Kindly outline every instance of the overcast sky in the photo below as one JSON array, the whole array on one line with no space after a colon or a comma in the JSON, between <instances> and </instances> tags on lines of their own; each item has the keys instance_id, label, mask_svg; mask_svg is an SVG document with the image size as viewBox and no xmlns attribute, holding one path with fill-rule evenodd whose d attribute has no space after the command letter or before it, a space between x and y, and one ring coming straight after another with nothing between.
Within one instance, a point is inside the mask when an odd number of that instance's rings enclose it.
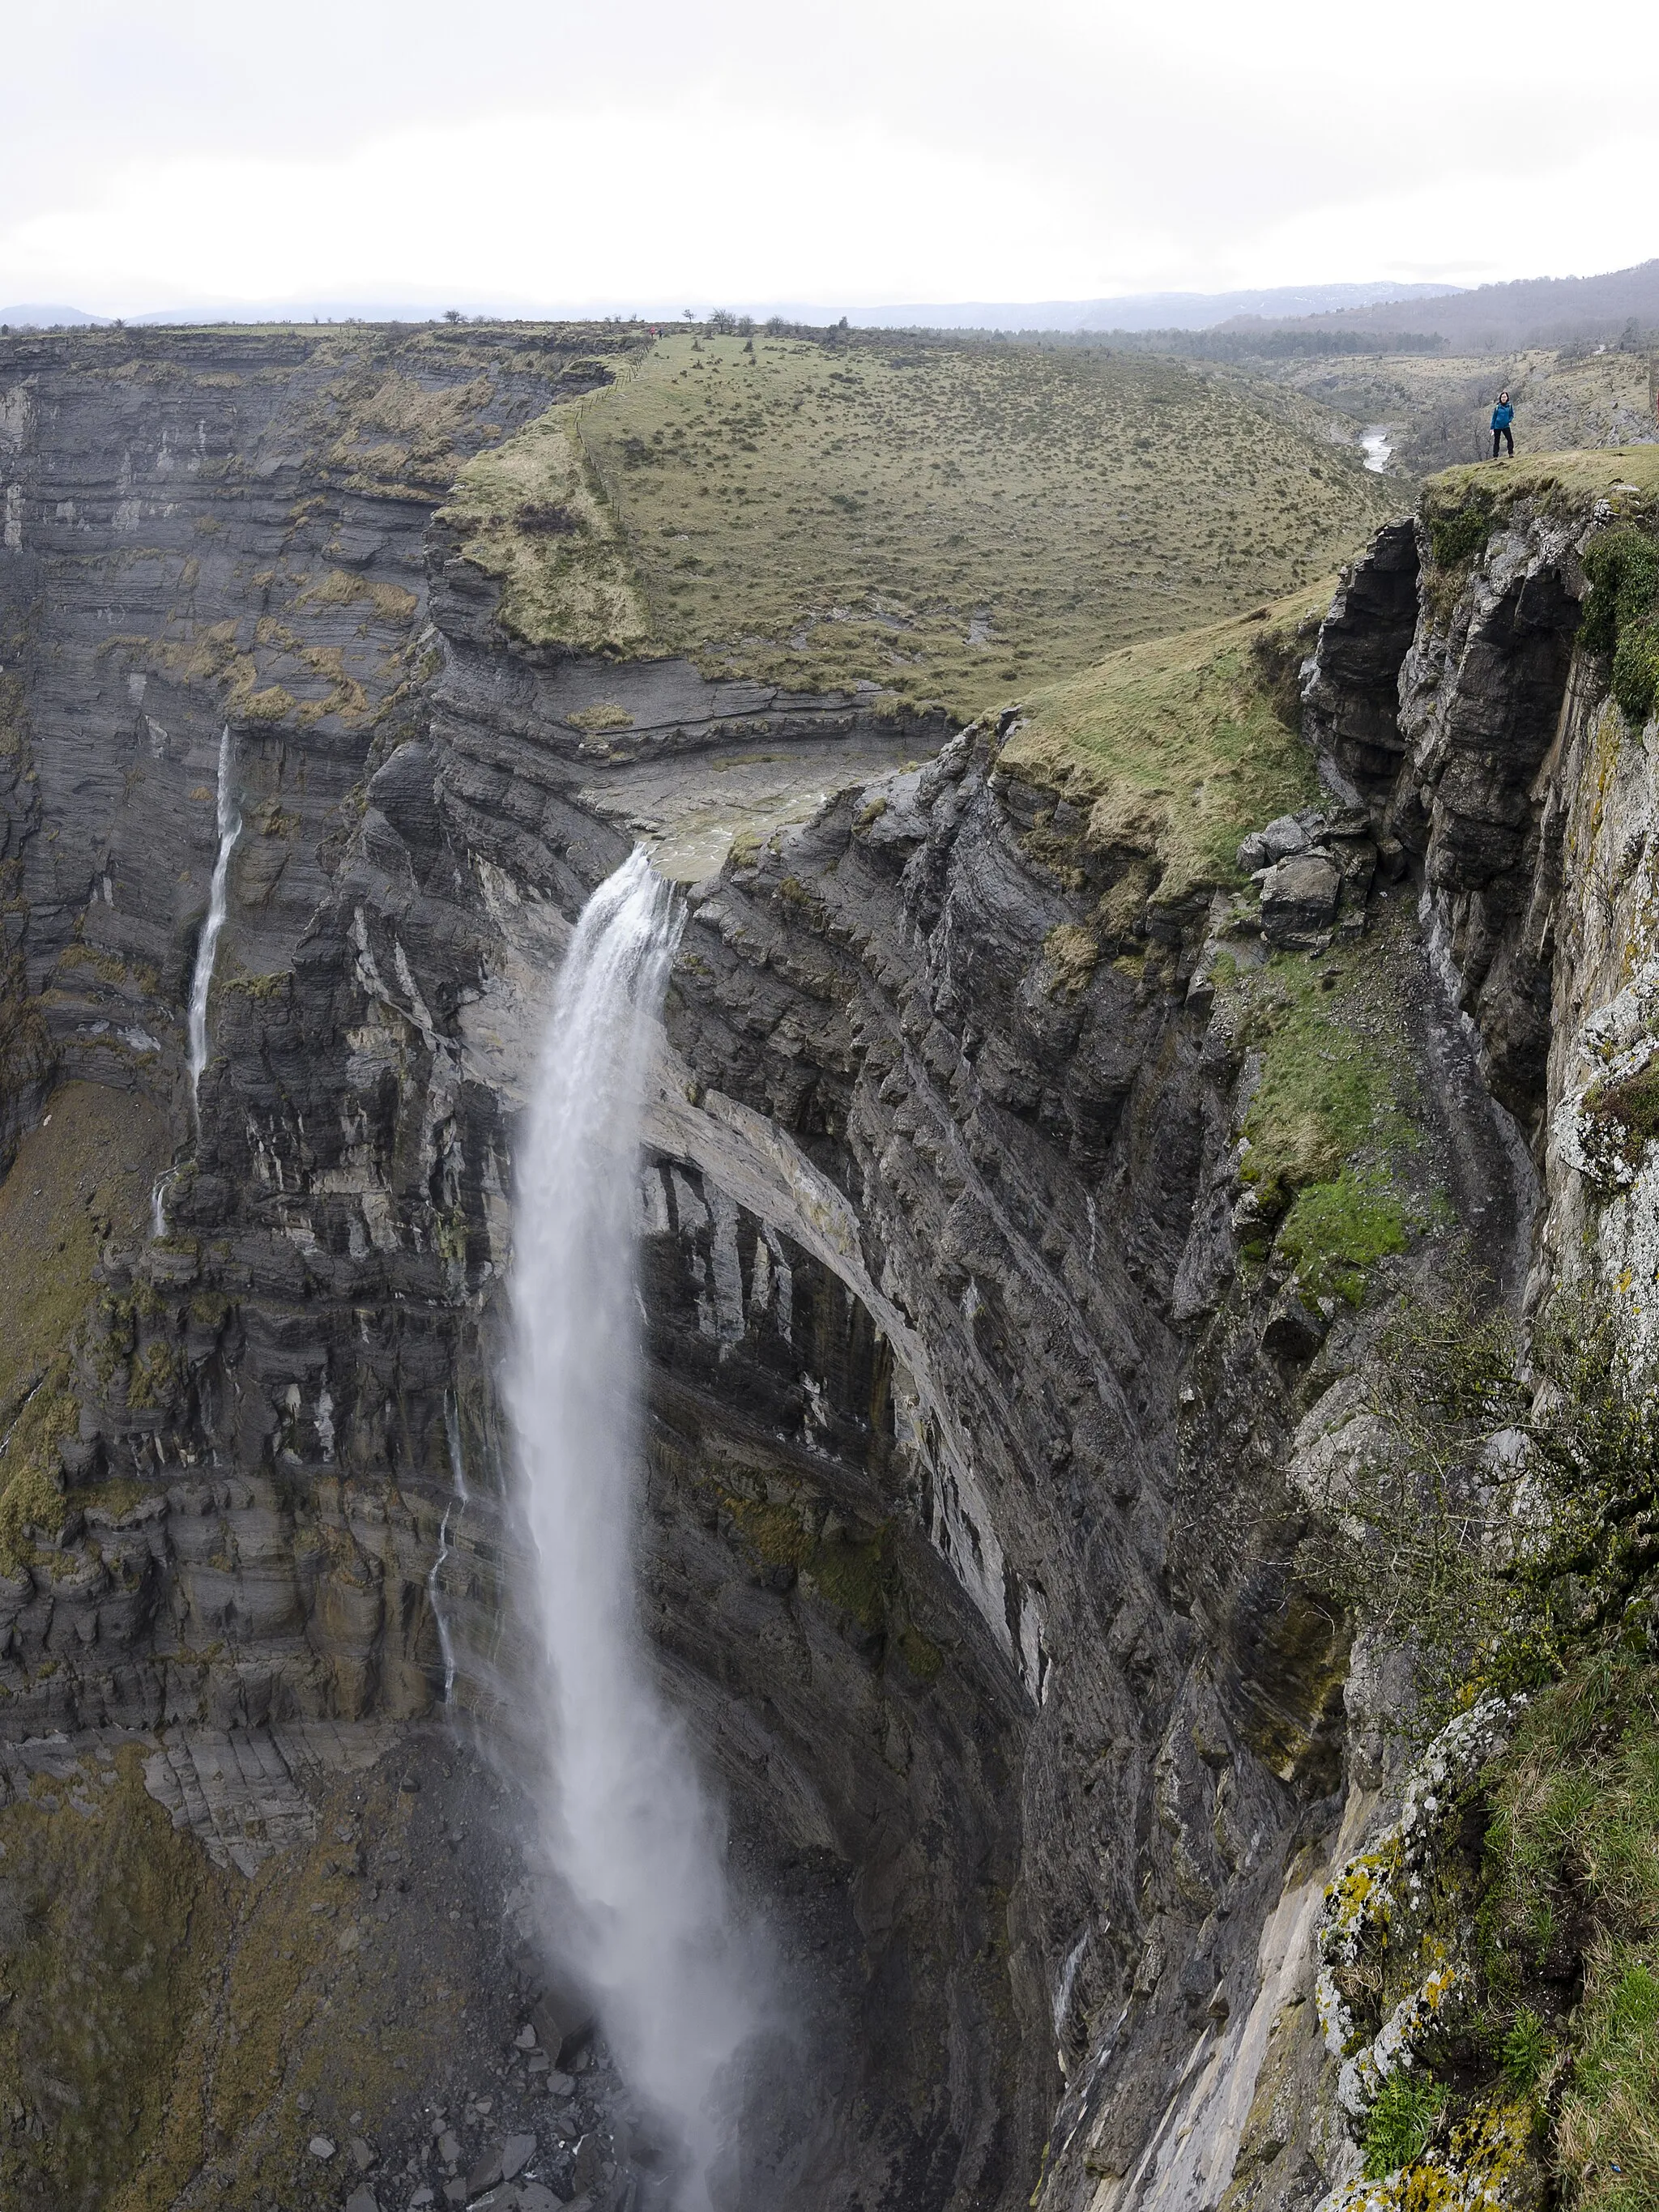
<instances>
[{"instance_id":1,"label":"overcast sky","mask_svg":"<svg viewBox=\"0 0 1659 2212\"><path fill-rule=\"evenodd\" d=\"M629 6L537 0L0 0L7 105L0 143L0 301L48 301L124 315L210 300L390 299L473 308L602 301L659 313L688 303L1018 301L1383 277L1462 282L1602 270L1659 255L1659 8L1585 0L1571 9L1405 0L1372 9L1337 0L633 0Z\"/></svg>"}]
</instances>

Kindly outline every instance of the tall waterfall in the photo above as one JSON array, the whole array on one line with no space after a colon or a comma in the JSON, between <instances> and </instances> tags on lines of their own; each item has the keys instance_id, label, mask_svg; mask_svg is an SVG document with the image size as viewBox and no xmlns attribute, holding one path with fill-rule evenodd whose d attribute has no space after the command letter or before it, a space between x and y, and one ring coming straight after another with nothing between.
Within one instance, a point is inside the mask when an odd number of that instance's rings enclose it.
<instances>
[{"instance_id":1,"label":"tall waterfall","mask_svg":"<svg viewBox=\"0 0 1659 2212\"><path fill-rule=\"evenodd\" d=\"M642 1096L651 1044L678 930L669 894L639 850L588 901L559 975L518 1173L514 1275L515 1344L507 1388L534 1559L533 1618L544 1675L547 1748L544 1839L550 1870L577 1914L576 1966L595 1990L609 2039L631 2087L672 2141L681 2167L675 2212L704 2212L723 2132L716 2103L730 2086L727 2065L757 2027L752 1971L724 1879L722 1823L702 1792L682 1729L658 1692L635 1616L629 1555L640 1441L635 1201Z\"/></svg>"},{"instance_id":2,"label":"tall waterfall","mask_svg":"<svg viewBox=\"0 0 1659 2212\"><path fill-rule=\"evenodd\" d=\"M242 825L234 783L234 757L228 724L222 730L219 754L216 799L218 847L210 886L209 909L198 941L191 982L188 1015L188 1062L193 1108L208 1055L208 1000L219 940L226 916L229 863Z\"/></svg>"}]
</instances>

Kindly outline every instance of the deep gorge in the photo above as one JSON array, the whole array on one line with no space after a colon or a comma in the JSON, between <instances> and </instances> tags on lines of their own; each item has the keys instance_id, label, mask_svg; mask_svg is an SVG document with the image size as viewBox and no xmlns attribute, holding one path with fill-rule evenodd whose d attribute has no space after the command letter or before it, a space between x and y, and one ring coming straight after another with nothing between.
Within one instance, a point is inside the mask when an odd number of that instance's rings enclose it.
<instances>
[{"instance_id":1,"label":"deep gorge","mask_svg":"<svg viewBox=\"0 0 1659 2212\"><path fill-rule=\"evenodd\" d=\"M339 427L374 404L295 339L164 333L120 370L60 339L0 341L0 769L9 976L0 1071L16 1250L42 1266L76 1236L97 1265L55 1335L15 1285L0 1571L0 1772L42 1867L72 1863L80 1820L108 1831L100 1875L173 1977L168 2015L20 2050L0 2166L17 2204L397 2204L544 2185L480 2177L512 2112L561 2197L652 2203L605 2067L574 2067L560 2124L538 2082L593 2051L538 1953L523 1901L501 1370L514 1153L550 978L584 900L644 836L685 884L639 1194L647 1407L640 1604L662 1676L730 1810L732 1879L775 1928L798 2038L757 2087L733 2203L928 2208L1315 2207L1357 2173L1310 1996L1322 1889L1398 1795L1400 1668L1297 1565L1390 1307L1470 1252L1517 1312L1559 1272L1652 1271L1641 1178L1598 1213L1566 1137L1604 1017L1635 1054L1652 805L1644 742L1607 702L1606 661L1574 648L1601 483L1519 495L1461 567L1437 564L1428 513L1384 527L1318 616L1265 617L1243 664L1317 755L1324 789L1281 823L1266 882L1165 868L1158 825L1022 754L1020 707L974 720L702 673L692 660L549 650L502 627L499 586L446 527L431 421ZM1297 963L1290 1020L1340 1018L1380 1102L1346 1188L1397 1177L1399 1236L1292 1264L1281 1229L1303 1185L1341 1188L1339 1161L1256 1177L1270 956ZM462 453L611 374L597 333L414 379ZM193 1133L185 1004L215 854L216 760L228 727L243 811ZM45 2016L81 1933L33 1934L23 1915L9 2032ZM124 1848L171 1869L146 1892Z\"/></svg>"}]
</instances>

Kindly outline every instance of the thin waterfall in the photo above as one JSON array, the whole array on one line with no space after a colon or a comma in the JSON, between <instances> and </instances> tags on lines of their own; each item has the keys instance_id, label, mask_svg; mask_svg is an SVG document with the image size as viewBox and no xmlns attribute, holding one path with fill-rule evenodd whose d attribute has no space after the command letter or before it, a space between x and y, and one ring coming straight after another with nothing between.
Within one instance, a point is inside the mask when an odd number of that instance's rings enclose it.
<instances>
[{"instance_id":1,"label":"thin waterfall","mask_svg":"<svg viewBox=\"0 0 1659 2212\"><path fill-rule=\"evenodd\" d=\"M460 1431L458 1402L454 1393L447 1391L444 1401L444 1416L450 1466L456 1498L463 1507L470 1502Z\"/></svg>"},{"instance_id":2,"label":"thin waterfall","mask_svg":"<svg viewBox=\"0 0 1659 2212\"><path fill-rule=\"evenodd\" d=\"M450 1531L452 1518L455 1519L459 1535L459 1516L470 1501L465 1468L457 1401L453 1392L445 1392L444 1418L453 1492L442 1516L437 1554L428 1576L428 1596L436 1626L444 1667L444 1701L447 1705L452 1700L457 1670L453 1637L442 1601L441 1572L450 1555Z\"/></svg>"},{"instance_id":3,"label":"thin waterfall","mask_svg":"<svg viewBox=\"0 0 1659 2212\"><path fill-rule=\"evenodd\" d=\"M636 1618L630 1560L635 1497L641 1449L635 1208L644 1079L678 927L669 892L638 850L587 902L559 975L517 1173L514 1296L515 1331L507 1390L532 1558L530 1607L541 1671L547 1747L542 1838L550 1872L576 1916L573 1963L592 1988L623 2074L678 2154L677 2212L708 2212L711 2170L723 2146L720 2102L732 2093L732 2062L757 2027L754 1957L735 1918L724 1875L724 1826L702 1789L682 1727L659 1693Z\"/></svg>"},{"instance_id":4,"label":"thin waterfall","mask_svg":"<svg viewBox=\"0 0 1659 2212\"><path fill-rule=\"evenodd\" d=\"M208 1054L208 1001L218 944L226 916L229 863L242 825L234 783L234 758L228 723L222 729L219 755L216 799L218 847L211 882L208 912L198 942L190 995L188 1018L188 1060L193 1111Z\"/></svg>"},{"instance_id":5,"label":"thin waterfall","mask_svg":"<svg viewBox=\"0 0 1659 2212\"><path fill-rule=\"evenodd\" d=\"M453 1640L442 1601L441 1584L441 1573L450 1554L449 1528L456 1501L447 1501L441 1525L438 1549L427 1581L428 1598L436 1626L444 1669L443 1700L446 1705L451 1702L457 1670Z\"/></svg>"}]
</instances>

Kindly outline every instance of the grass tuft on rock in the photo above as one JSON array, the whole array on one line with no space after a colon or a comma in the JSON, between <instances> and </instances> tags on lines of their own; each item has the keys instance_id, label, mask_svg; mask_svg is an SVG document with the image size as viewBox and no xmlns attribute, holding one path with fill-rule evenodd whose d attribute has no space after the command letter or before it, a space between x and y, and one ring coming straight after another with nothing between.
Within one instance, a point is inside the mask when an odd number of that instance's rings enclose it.
<instances>
[{"instance_id":1,"label":"grass tuft on rock","mask_svg":"<svg viewBox=\"0 0 1659 2212\"><path fill-rule=\"evenodd\" d=\"M1639 1166L1648 1142L1659 1133L1659 1057L1635 1073L1615 1083L1596 1081L1585 1095L1580 1109L1587 1121L1613 1133L1615 1150L1632 1167Z\"/></svg>"}]
</instances>

